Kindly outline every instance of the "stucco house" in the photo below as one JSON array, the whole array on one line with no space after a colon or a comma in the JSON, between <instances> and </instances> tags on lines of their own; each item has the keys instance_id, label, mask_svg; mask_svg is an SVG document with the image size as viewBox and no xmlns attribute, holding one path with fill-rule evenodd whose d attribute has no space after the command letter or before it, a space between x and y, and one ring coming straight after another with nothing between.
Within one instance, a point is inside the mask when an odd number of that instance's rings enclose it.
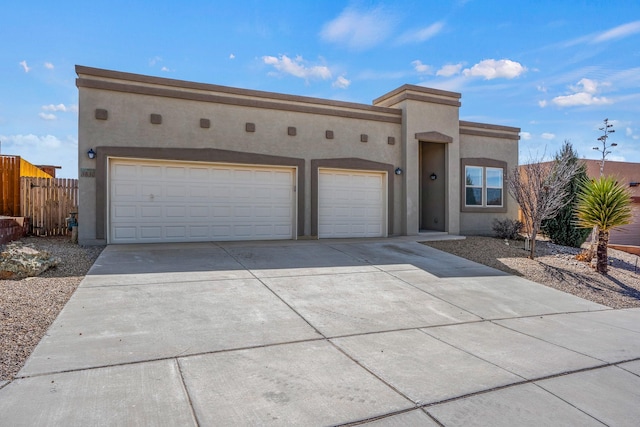
<instances>
[{"instance_id":1,"label":"stucco house","mask_svg":"<svg viewBox=\"0 0 640 427\"><path fill-rule=\"evenodd\" d=\"M518 165L519 128L458 120L461 94L406 84L378 98L369 105L204 84L77 66L79 97L79 244L322 238L379 237L417 234L422 230L434 230L457 234L490 233L493 218L517 218L517 203L507 195L506 173Z\"/></svg>"},{"instance_id":2,"label":"stucco house","mask_svg":"<svg viewBox=\"0 0 640 427\"><path fill-rule=\"evenodd\" d=\"M606 161L604 165L603 174L612 176L616 178L618 182L627 188L632 200L632 210L633 218L631 224L611 229L609 242L610 246L636 246L640 247L640 163L612 161ZM587 167L587 175L592 178L596 178L600 176L600 168L602 164L601 160L584 160Z\"/></svg>"}]
</instances>

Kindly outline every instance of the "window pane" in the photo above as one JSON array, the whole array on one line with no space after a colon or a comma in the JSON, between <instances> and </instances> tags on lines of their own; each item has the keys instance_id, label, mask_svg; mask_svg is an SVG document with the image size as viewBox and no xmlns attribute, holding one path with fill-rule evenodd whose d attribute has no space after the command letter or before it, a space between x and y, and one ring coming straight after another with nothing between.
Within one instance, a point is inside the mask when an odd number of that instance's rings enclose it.
<instances>
[{"instance_id":1,"label":"window pane","mask_svg":"<svg viewBox=\"0 0 640 427\"><path fill-rule=\"evenodd\" d=\"M466 187L466 198L465 202L467 206L482 206L482 188L474 188Z\"/></svg>"},{"instance_id":2,"label":"window pane","mask_svg":"<svg viewBox=\"0 0 640 427\"><path fill-rule=\"evenodd\" d=\"M487 176L487 181L486 183L487 187L491 187L502 188L503 186L503 170L494 168L487 168L486 172Z\"/></svg>"},{"instance_id":3,"label":"window pane","mask_svg":"<svg viewBox=\"0 0 640 427\"><path fill-rule=\"evenodd\" d=\"M483 171L482 167L467 166L465 169L466 179L465 185L470 186L475 186L482 187L483 181L482 174L483 176Z\"/></svg>"},{"instance_id":4,"label":"window pane","mask_svg":"<svg viewBox=\"0 0 640 427\"><path fill-rule=\"evenodd\" d=\"M490 206L502 206L502 189L487 188L487 205Z\"/></svg>"}]
</instances>

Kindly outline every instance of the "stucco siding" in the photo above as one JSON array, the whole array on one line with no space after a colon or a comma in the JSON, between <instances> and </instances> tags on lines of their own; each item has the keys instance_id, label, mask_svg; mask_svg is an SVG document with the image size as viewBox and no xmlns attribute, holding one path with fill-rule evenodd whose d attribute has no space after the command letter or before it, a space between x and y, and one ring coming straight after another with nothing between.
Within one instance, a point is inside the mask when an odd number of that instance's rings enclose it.
<instances>
[{"instance_id":1,"label":"stucco siding","mask_svg":"<svg viewBox=\"0 0 640 427\"><path fill-rule=\"evenodd\" d=\"M109 158L117 158L293 167L295 172L297 238L315 238L317 233L317 176L319 168L326 167L378 172L386 176L387 212L387 235L414 235L419 232L422 218L435 216L449 234L487 232L493 216L483 212L478 213L460 212L461 190L460 162L462 157L489 157L505 162L510 169L517 165L518 128L459 121L460 94L417 86L405 85L375 100L373 105L368 105L197 83L77 66L79 95L79 239L82 244L104 243L108 232ZM438 193L423 182L429 176L423 168L438 170ZM508 211L502 215L516 217L516 204L510 202ZM97 153L96 159L89 159L86 154L90 148Z\"/></svg>"},{"instance_id":2,"label":"stucco siding","mask_svg":"<svg viewBox=\"0 0 640 427\"><path fill-rule=\"evenodd\" d=\"M95 161L81 154L92 148L99 153L101 147L183 148L198 149L213 148L248 153L299 158L307 161L340 157L356 158L399 166L402 161L401 130L399 124L382 121L362 119L212 103L86 88L81 88L80 93L79 168L95 168ZM96 197L95 178L81 176L79 182L81 203L80 216L84 218L79 237L82 241L95 239L95 203L86 203ZM304 235L311 234L311 169L306 167L304 181ZM96 120L93 114L97 108L108 111L108 120ZM401 227L400 217L394 217L392 228L397 235ZM151 124L150 114L161 115L162 124ZM394 194L401 194L401 181L393 180ZM210 128L202 128L199 123L202 118L210 120ZM392 202L395 210L401 211L400 199L396 197ZM247 122L256 126L253 132L247 132ZM295 128L295 136L289 135L289 128ZM327 138L327 131L333 132L332 139ZM390 138L397 143L389 144Z\"/></svg>"},{"instance_id":3,"label":"stucco siding","mask_svg":"<svg viewBox=\"0 0 640 427\"><path fill-rule=\"evenodd\" d=\"M515 200L508 193L508 180L512 170L518 166L518 134L514 128L494 127L490 130L480 126L474 126L467 124L466 129L471 133L476 130L478 134L494 132L500 136L477 135L461 133L460 140L460 159L489 159L506 162L506 167L504 179L503 194L506 204L506 212L493 212L489 213L475 212L460 212L460 234L467 235L492 235L492 223L494 219L511 219L516 220L518 216L518 206ZM460 204L457 209L463 210ZM462 205L464 200L459 200ZM461 181L460 185L465 184Z\"/></svg>"}]
</instances>

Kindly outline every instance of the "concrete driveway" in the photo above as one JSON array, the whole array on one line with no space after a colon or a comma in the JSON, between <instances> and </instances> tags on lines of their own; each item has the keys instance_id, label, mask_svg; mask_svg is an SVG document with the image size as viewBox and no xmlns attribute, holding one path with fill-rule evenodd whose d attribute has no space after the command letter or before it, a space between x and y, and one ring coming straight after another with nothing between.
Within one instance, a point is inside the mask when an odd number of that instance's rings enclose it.
<instances>
[{"instance_id":1,"label":"concrete driveway","mask_svg":"<svg viewBox=\"0 0 640 427\"><path fill-rule=\"evenodd\" d=\"M342 424L451 426L486 425L636 425L640 416L640 309L614 310L432 249L407 238L373 240L179 244L108 246L13 382L0 386L0 425L22 426L153 425L181 426L260 425L338 425Z\"/></svg>"}]
</instances>

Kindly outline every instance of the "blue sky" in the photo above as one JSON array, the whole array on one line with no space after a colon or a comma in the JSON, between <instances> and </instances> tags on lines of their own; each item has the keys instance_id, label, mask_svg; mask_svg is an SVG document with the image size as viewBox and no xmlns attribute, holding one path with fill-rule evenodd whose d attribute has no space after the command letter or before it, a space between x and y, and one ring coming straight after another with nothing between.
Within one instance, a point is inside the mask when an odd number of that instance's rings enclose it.
<instances>
[{"instance_id":1,"label":"blue sky","mask_svg":"<svg viewBox=\"0 0 640 427\"><path fill-rule=\"evenodd\" d=\"M596 147L603 119L608 118L616 131L608 141L618 143L607 159L640 163L640 4L637 0L607 1L556 1L424 0L375 2L369 1L198 1L133 1L85 2L64 0L9 2L3 4L0 31L0 152L22 156L32 163L62 165L59 176L77 178L77 98L74 64L205 83L365 103L406 83L462 92L460 119L521 127L520 162L554 154L567 138L582 157L599 158Z\"/></svg>"}]
</instances>

